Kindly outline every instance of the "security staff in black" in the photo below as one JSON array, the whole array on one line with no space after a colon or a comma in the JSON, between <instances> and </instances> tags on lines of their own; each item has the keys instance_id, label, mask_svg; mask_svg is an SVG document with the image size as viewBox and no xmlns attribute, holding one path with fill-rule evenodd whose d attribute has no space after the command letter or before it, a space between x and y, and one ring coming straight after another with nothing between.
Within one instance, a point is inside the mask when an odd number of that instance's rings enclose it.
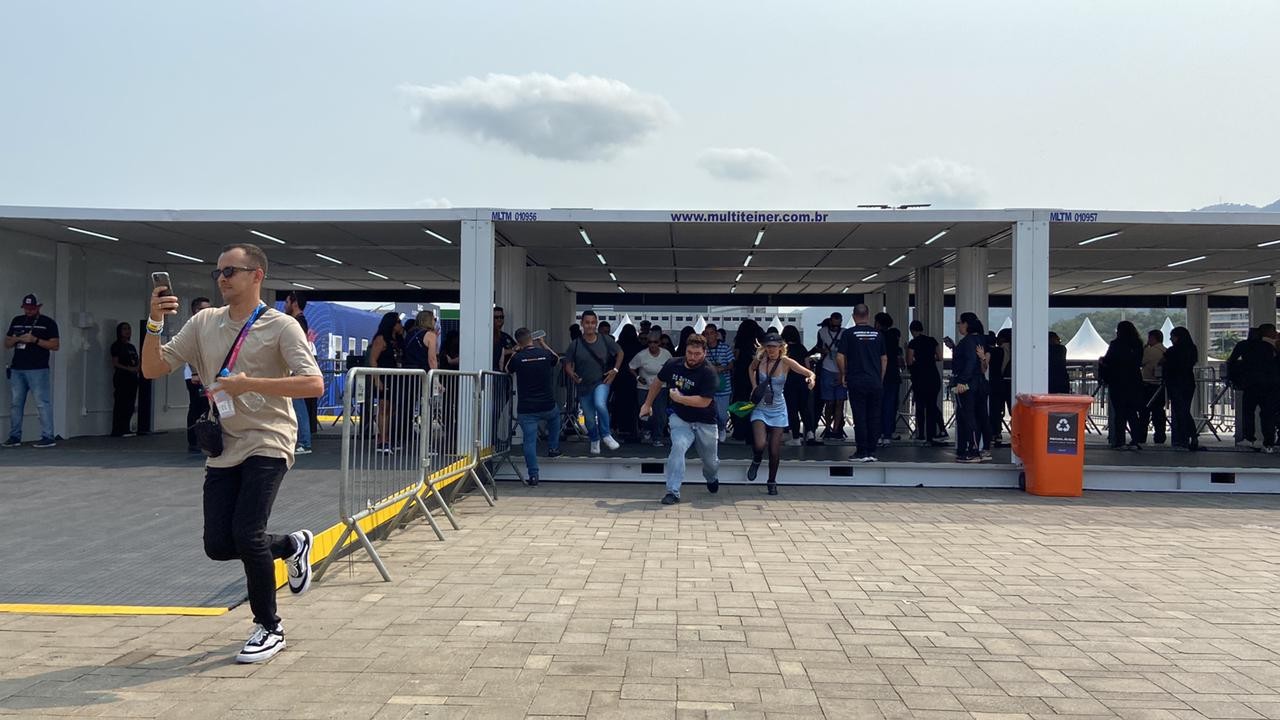
<instances>
[{"instance_id":1,"label":"security staff in black","mask_svg":"<svg viewBox=\"0 0 1280 720\"><path fill-rule=\"evenodd\" d=\"M843 333L838 345L837 364L839 371L839 383L847 388L854 419L857 450L850 460L861 462L874 462L881 422L883 383L888 361L885 345L880 334L870 323L870 310L865 304L858 304L853 311L854 327Z\"/></svg>"}]
</instances>

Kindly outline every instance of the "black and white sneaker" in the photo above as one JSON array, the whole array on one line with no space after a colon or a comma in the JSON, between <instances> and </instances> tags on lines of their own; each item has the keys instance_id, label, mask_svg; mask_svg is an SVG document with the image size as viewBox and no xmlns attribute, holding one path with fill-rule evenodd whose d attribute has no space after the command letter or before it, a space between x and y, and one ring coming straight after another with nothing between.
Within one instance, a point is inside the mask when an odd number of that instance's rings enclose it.
<instances>
[{"instance_id":1,"label":"black and white sneaker","mask_svg":"<svg viewBox=\"0 0 1280 720\"><path fill-rule=\"evenodd\" d=\"M16 448L21 447L22 444L20 440L12 439L7 439L4 443L0 444L0 447L9 448Z\"/></svg>"},{"instance_id":2,"label":"black and white sneaker","mask_svg":"<svg viewBox=\"0 0 1280 720\"><path fill-rule=\"evenodd\" d=\"M761 461L753 460L748 469L746 475L748 481L753 482L757 479L759 470L761 465Z\"/></svg>"},{"instance_id":3,"label":"black and white sneaker","mask_svg":"<svg viewBox=\"0 0 1280 720\"><path fill-rule=\"evenodd\" d=\"M294 541L297 549L285 562L288 573L288 580L291 592L295 594L302 594L309 589L312 577L312 569L311 554L314 537L312 532L308 530L300 530L289 535Z\"/></svg>"},{"instance_id":4,"label":"black and white sneaker","mask_svg":"<svg viewBox=\"0 0 1280 720\"><path fill-rule=\"evenodd\" d=\"M666 505L672 505L680 503L680 498L672 493L668 493L661 499L661 504Z\"/></svg>"},{"instance_id":5,"label":"black and white sneaker","mask_svg":"<svg viewBox=\"0 0 1280 720\"><path fill-rule=\"evenodd\" d=\"M56 447L57 443L54 439L47 438L43 438L33 444L33 448L51 448Z\"/></svg>"},{"instance_id":6,"label":"black and white sneaker","mask_svg":"<svg viewBox=\"0 0 1280 720\"><path fill-rule=\"evenodd\" d=\"M286 647L283 625L279 625L275 630L268 630L261 625L255 624L255 629L236 658L237 663L246 664L263 662L273 657Z\"/></svg>"},{"instance_id":7,"label":"black and white sneaker","mask_svg":"<svg viewBox=\"0 0 1280 720\"><path fill-rule=\"evenodd\" d=\"M719 485L718 477L717 479L707 480L706 485L709 493L714 494L718 493Z\"/></svg>"}]
</instances>

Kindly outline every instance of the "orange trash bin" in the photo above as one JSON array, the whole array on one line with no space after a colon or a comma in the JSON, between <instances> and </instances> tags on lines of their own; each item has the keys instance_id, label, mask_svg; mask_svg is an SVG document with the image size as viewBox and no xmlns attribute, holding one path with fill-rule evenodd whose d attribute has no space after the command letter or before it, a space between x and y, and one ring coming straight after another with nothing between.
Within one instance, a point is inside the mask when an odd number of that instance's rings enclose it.
<instances>
[{"instance_id":1,"label":"orange trash bin","mask_svg":"<svg viewBox=\"0 0 1280 720\"><path fill-rule=\"evenodd\" d=\"M1012 439L1013 450L1024 464L1025 489L1028 493L1044 496L1077 497L1083 495L1084 429L1092 398L1078 395L1018 394L1013 412Z\"/></svg>"}]
</instances>

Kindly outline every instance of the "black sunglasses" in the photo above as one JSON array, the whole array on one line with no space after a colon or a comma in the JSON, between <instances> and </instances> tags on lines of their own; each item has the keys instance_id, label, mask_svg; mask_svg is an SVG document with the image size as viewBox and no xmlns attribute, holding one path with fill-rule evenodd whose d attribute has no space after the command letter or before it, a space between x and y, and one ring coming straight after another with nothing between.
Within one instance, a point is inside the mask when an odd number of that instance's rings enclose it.
<instances>
[{"instance_id":1,"label":"black sunglasses","mask_svg":"<svg viewBox=\"0 0 1280 720\"><path fill-rule=\"evenodd\" d=\"M233 277L236 272L253 272L259 268L229 266L213 270L210 274L211 279L217 281L220 277L229 279Z\"/></svg>"}]
</instances>

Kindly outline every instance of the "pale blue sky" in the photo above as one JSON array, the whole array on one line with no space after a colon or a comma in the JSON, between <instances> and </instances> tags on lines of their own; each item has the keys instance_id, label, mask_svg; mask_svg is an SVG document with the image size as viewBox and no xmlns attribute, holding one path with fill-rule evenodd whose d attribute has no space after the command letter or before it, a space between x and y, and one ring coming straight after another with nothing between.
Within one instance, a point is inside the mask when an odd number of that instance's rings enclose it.
<instances>
[{"instance_id":1,"label":"pale blue sky","mask_svg":"<svg viewBox=\"0 0 1280 720\"><path fill-rule=\"evenodd\" d=\"M1280 4L1271 0L1206 2L712 2L344 2L291 0L203 3L62 0L1 5L0 204L154 207L405 207L446 200L455 206L700 207L844 208L867 202L935 202L950 206L1187 209L1223 200L1266 204L1280 196L1280 146L1277 142ZM547 93L566 89L570 98L542 117ZM410 117L415 96L431 98L422 124ZM572 73L625 84L602 93L603 81L571 81ZM514 76L508 83L483 80L492 73ZM416 96L405 87L433 88Z\"/></svg>"}]
</instances>

